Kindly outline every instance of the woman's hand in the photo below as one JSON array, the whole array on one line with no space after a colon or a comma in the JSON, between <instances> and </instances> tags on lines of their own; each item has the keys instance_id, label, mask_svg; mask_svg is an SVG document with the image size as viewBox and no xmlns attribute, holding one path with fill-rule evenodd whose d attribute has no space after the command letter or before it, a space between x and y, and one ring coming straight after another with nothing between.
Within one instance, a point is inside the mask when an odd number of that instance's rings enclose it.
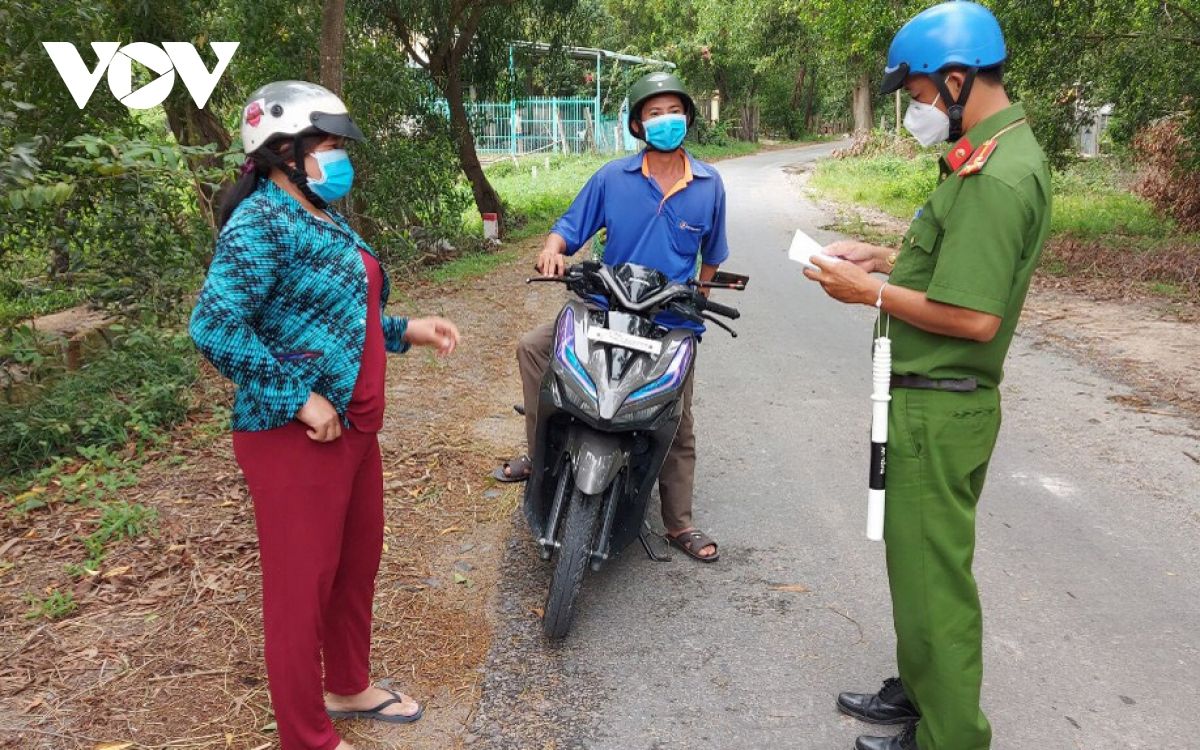
<instances>
[{"instance_id":1,"label":"woman's hand","mask_svg":"<svg viewBox=\"0 0 1200 750\"><path fill-rule=\"evenodd\" d=\"M439 317L409 319L403 340L414 346L427 346L435 348L440 356L446 356L454 351L460 339L460 334L454 323Z\"/></svg>"},{"instance_id":2,"label":"woman's hand","mask_svg":"<svg viewBox=\"0 0 1200 750\"><path fill-rule=\"evenodd\" d=\"M339 416L334 406L324 397L312 391L307 401L295 417L310 428L307 432L309 438L318 442L330 442L339 438L342 432L342 428Z\"/></svg>"},{"instance_id":3,"label":"woman's hand","mask_svg":"<svg viewBox=\"0 0 1200 750\"><path fill-rule=\"evenodd\" d=\"M853 261L841 260L830 260L816 256L812 262L822 269L820 272L805 268L803 272L806 277L821 284L827 294L840 302L874 305L881 285L887 283L872 277Z\"/></svg>"},{"instance_id":4,"label":"woman's hand","mask_svg":"<svg viewBox=\"0 0 1200 750\"><path fill-rule=\"evenodd\" d=\"M833 243L823 249L823 253L849 261L860 268L867 272L890 272L891 269L887 262L887 258L894 252L891 248L873 245L862 242L845 240Z\"/></svg>"}]
</instances>

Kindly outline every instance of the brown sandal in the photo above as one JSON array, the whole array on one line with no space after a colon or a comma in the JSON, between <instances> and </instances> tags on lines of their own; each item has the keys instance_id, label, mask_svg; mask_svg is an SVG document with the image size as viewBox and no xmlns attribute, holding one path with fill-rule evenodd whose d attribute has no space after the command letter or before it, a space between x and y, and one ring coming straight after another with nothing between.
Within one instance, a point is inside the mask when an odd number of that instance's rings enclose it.
<instances>
[{"instance_id":1,"label":"brown sandal","mask_svg":"<svg viewBox=\"0 0 1200 750\"><path fill-rule=\"evenodd\" d=\"M664 535L670 545L677 547L690 557L699 561L706 563L716 562L720 557L719 548L716 542L701 531L693 529L673 536L669 534ZM716 551L711 555L705 556L698 553L709 546L714 547Z\"/></svg>"},{"instance_id":2,"label":"brown sandal","mask_svg":"<svg viewBox=\"0 0 1200 750\"><path fill-rule=\"evenodd\" d=\"M515 483L527 481L532 472L532 461L526 454L505 463L493 471L491 476L498 481L505 483Z\"/></svg>"}]
</instances>

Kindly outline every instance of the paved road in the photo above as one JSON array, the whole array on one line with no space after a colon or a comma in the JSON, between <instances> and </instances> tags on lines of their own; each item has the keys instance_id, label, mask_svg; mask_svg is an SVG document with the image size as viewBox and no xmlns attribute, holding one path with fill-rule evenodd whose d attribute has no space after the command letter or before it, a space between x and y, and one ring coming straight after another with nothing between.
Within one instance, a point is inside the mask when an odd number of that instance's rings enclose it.
<instances>
[{"instance_id":1,"label":"paved road","mask_svg":"<svg viewBox=\"0 0 1200 750\"><path fill-rule=\"evenodd\" d=\"M530 610L542 602L548 577L518 525L505 563L508 577L496 601L498 631L472 745L509 748L586 748L590 750L848 748L867 727L835 713L832 696L841 688L872 689L895 669L882 546L864 540L871 314L831 303L785 257L791 230L800 226L826 241L834 236L817 229L831 218L803 198L787 168L824 156L828 145L759 155L719 164L729 193L730 269L751 274L750 290L736 299L743 312L737 341L715 332L706 339L697 367L696 416L700 456L696 521L723 543L718 565L649 562L636 546L586 583L581 613L566 645L545 645ZM1200 696L1200 467L1184 453L1200 454L1197 428L1167 413L1136 413L1109 399L1127 391L1096 369L1022 337L1012 348L1004 388L1006 421L981 506L976 567L985 607L985 705L1000 749L1179 750L1200 746L1191 714Z\"/></svg>"}]
</instances>

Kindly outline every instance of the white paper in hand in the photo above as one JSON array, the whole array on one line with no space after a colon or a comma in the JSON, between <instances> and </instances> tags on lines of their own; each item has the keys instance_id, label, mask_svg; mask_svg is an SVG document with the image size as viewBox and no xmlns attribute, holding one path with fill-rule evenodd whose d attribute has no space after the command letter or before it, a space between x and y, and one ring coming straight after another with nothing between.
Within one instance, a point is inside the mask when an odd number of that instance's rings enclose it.
<instances>
[{"instance_id":1,"label":"white paper in hand","mask_svg":"<svg viewBox=\"0 0 1200 750\"><path fill-rule=\"evenodd\" d=\"M797 229L794 235L789 251L789 259L815 271L821 271L819 267L812 262L812 258L816 256L831 261L837 261L841 259L826 255L823 251L823 246L807 234L803 230Z\"/></svg>"}]
</instances>

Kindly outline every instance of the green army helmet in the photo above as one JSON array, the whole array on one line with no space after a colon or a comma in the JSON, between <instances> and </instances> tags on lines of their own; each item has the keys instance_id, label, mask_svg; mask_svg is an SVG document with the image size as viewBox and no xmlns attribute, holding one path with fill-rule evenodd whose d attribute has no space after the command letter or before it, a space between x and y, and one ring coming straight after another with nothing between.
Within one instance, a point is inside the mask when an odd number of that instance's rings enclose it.
<instances>
[{"instance_id":1,"label":"green army helmet","mask_svg":"<svg viewBox=\"0 0 1200 750\"><path fill-rule=\"evenodd\" d=\"M634 122L641 124L641 108L646 101L655 96L662 94L674 94L679 96L683 101L689 129L694 124L696 109L694 101L681 80L670 72L655 72L642 77L630 87L627 98L630 103L629 116L629 131L635 138L644 139L644 133L634 129Z\"/></svg>"}]
</instances>

